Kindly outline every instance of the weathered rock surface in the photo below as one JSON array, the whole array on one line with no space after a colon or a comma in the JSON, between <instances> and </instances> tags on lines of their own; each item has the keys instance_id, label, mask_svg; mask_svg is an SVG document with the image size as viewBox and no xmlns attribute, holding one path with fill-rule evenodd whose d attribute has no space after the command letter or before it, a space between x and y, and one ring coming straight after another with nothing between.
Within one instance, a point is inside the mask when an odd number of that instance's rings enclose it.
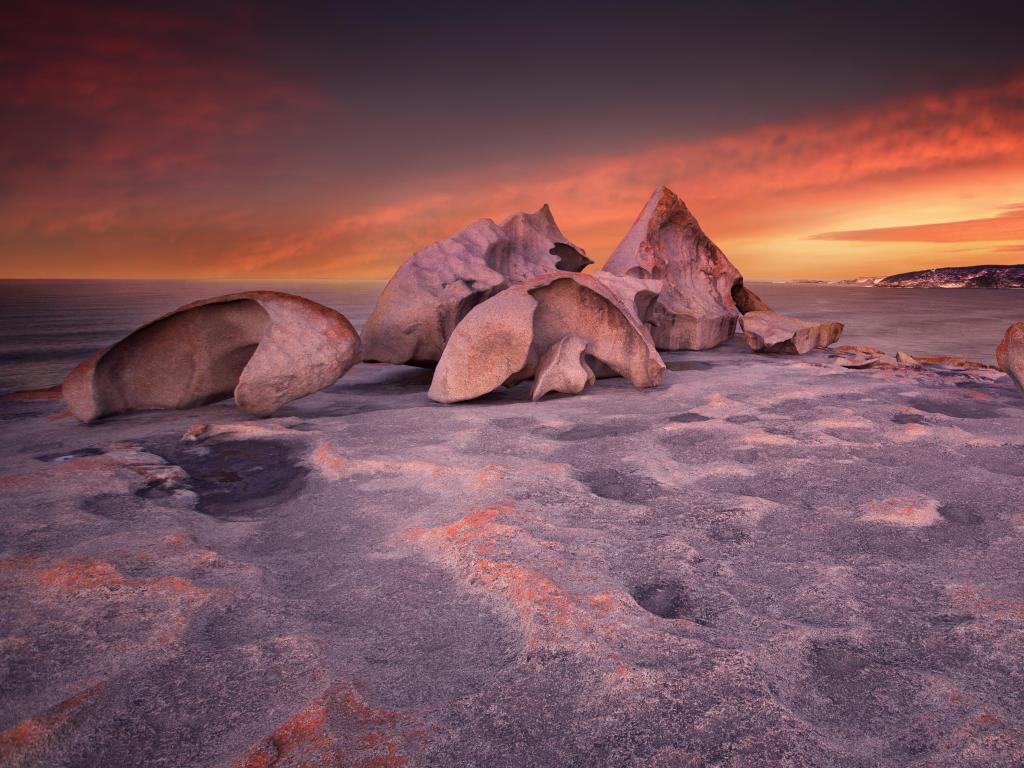
<instances>
[{"instance_id":1,"label":"weathered rock surface","mask_svg":"<svg viewBox=\"0 0 1024 768\"><path fill-rule=\"evenodd\" d=\"M512 285L554 270L578 272L592 262L581 249L571 243L559 230L547 205L532 214L518 213L497 224L488 218L476 221L452 237L435 243L417 252L402 265L385 288L362 332L363 358L368 361L403 363L431 367L439 360L448 339L458 323L477 304Z\"/></svg>"},{"instance_id":2,"label":"weathered rock surface","mask_svg":"<svg viewBox=\"0 0 1024 768\"><path fill-rule=\"evenodd\" d=\"M740 312L770 309L763 301L743 285L742 276L725 255L705 234L685 204L669 188L661 187L654 192L630 230L612 254L604 268L613 274L662 281L663 285L656 301L652 302L642 319L648 325L657 348L671 350L700 350L716 346L734 335Z\"/></svg>"},{"instance_id":3,"label":"weathered rock surface","mask_svg":"<svg viewBox=\"0 0 1024 768\"><path fill-rule=\"evenodd\" d=\"M586 361L587 340L575 335L569 335L561 338L543 354L538 364L531 393L531 399L537 401L550 391L568 394L578 394L597 380L595 374Z\"/></svg>"},{"instance_id":4,"label":"weathered rock surface","mask_svg":"<svg viewBox=\"0 0 1024 768\"><path fill-rule=\"evenodd\" d=\"M663 288L663 284L661 280L645 279L623 275L617 275L605 270L597 270L587 274L597 279L617 297L622 304L632 311L635 319L641 324Z\"/></svg>"},{"instance_id":5,"label":"weathered rock surface","mask_svg":"<svg viewBox=\"0 0 1024 768\"><path fill-rule=\"evenodd\" d=\"M588 275L550 273L512 287L474 308L455 329L436 368L429 395L437 402L449 403L478 398L503 384L510 385L534 377L546 353L566 337L576 336L586 341L585 354L641 388L658 386L664 365L646 329L636 319L633 312L601 281ZM548 358L549 365L560 366L556 358Z\"/></svg>"},{"instance_id":6,"label":"weathered rock surface","mask_svg":"<svg viewBox=\"0 0 1024 768\"><path fill-rule=\"evenodd\" d=\"M347 319L336 311L295 295L268 291L255 291L225 295L190 303L141 328L77 366L62 383L62 396L73 416L87 423L106 416L137 410L189 408L234 396L237 406L245 412L259 416L271 415L284 404L331 385L359 359L360 339Z\"/></svg>"},{"instance_id":7,"label":"weathered rock surface","mask_svg":"<svg viewBox=\"0 0 1024 768\"><path fill-rule=\"evenodd\" d=\"M190 411L158 411L87 427L61 416L57 401L0 401L0 659L0 764L14 768L109 766L555 766L775 768L1019 768L1024 762L1024 599L1019 576L1024 556L1024 400L1007 376L982 381L974 371L845 370L817 351L802 357L753 355L738 338L712 351L665 355L690 364L647 391L614 379L579 396L531 401L529 382L453 409L429 401L427 372L398 366L357 365L331 388L290 404L287 417L243 422L229 401Z\"/></svg>"},{"instance_id":8,"label":"weathered rock surface","mask_svg":"<svg viewBox=\"0 0 1024 768\"><path fill-rule=\"evenodd\" d=\"M1024 322L1018 322L1011 325L1007 330L997 349L997 362L1000 369L1010 375L1020 389L1024 393Z\"/></svg>"},{"instance_id":9,"label":"weathered rock surface","mask_svg":"<svg viewBox=\"0 0 1024 768\"><path fill-rule=\"evenodd\" d=\"M826 347L838 340L843 330L843 324L838 322L818 323L809 322L786 316L770 311L750 311L742 317L743 334L747 344L753 351L792 354L805 354L813 349Z\"/></svg>"}]
</instances>

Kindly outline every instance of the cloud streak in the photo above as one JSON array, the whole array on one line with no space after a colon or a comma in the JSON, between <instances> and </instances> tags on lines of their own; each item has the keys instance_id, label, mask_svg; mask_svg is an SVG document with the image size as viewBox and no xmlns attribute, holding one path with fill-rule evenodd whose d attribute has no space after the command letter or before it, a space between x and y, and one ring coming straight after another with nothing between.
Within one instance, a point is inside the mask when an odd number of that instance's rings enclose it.
<instances>
[{"instance_id":1,"label":"cloud streak","mask_svg":"<svg viewBox=\"0 0 1024 768\"><path fill-rule=\"evenodd\" d=\"M939 243L993 241L1024 241L1024 204L1019 204L996 216L985 218L894 227L820 233L809 237L814 240L896 242L922 242ZM1023 246L1008 246L1018 250Z\"/></svg>"}]
</instances>

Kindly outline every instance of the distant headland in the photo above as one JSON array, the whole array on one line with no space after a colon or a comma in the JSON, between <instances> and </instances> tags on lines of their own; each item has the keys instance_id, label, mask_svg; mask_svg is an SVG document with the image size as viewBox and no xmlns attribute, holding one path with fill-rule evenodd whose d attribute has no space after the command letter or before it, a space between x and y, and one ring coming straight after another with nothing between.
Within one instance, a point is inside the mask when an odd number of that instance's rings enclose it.
<instances>
[{"instance_id":1,"label":"distant headland","mask_svg":"<svg viewBox=\"0 0 1024 768\"><path fill-rule=\"evenodd\" d=\"M853 285L869 287L883 287L978 288L1024 288L1024 264L1017 265L983 265L939 268L908 272L882 277L861 277L834 281L801 279L785 281L792 284L812 284Z\"/></svg>"},{"instance_id":2,"label":"distant headland","mask_svg":"<svg viewBox=\"0 0 1024 768\"><path fill-rule=\"evenodd\" d=\"M903 273L882 278L874 284L881 287L927 287L950 288L1024 288L1024 264L1018 265L986 265L940 268Z\"/></svg>"}]
</instances>

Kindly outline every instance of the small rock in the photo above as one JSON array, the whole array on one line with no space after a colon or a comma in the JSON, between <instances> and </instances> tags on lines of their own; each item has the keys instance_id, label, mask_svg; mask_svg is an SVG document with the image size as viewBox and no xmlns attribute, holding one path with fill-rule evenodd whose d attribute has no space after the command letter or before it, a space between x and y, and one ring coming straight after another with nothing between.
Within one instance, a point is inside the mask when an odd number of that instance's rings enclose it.
<instances>
[{"instance_id":1,"label":"small rock","mask_svg":"<svg viewBox=\"0 0 1024 768\"><path fill-rule=\"evenodd\" d=\"M749 347L754 351L791 354L804 354L815 348L827 347L838 339L843 329L843 323L812 323L789 317L774 312L754 311L747 314L742 318L744 337Z\"/></svg>"}]
</instances>

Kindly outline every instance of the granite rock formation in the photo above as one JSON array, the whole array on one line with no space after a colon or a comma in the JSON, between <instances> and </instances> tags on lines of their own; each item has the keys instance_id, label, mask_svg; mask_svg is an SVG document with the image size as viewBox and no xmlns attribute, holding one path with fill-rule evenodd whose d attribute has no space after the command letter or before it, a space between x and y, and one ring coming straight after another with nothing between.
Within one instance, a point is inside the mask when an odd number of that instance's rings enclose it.
<instances>
[{"instance_id":1,"label":"granite rock formation","mask_svg":"<svg viewBox=\"0 0 1024 768\"><path fill-rule=\"evenodd\" d=\"M613 253L604 269L616 275L663 281L662 289L643 317L658 348L670 350L700 350L716 346L733 336L740 312L769 310L768 306L743 284L742 276L721 250L707 237L683 201L666 187L659 187L652 195L632 227Z\"/></svg>"},{"instance_id":2,"label":"granite rock formation","mask_svg":"<svg viewBox=\"0 0 1024 768\"><path fill-rule=\"evenodd\" d=\"M843 324L838 322L820 323L808 322L769 311L754 311L744 315L742 321L744 337L749 347L756 352L764 352L794 354L805 354L813 349L826 347L838 340L843 330Z\"/></svg>"},{"instance_id":3,"label":"granite rock formation","mask_svg":"<svg viewBox=\"0 0 1024 768\"><path fill-rule=\"evenodd\" d=\"M997 349L997 361L999 369L1009 374L1020 389L1024 393L1024 322L1016 322L1009 327Z\"/></svg>"},{"instance_id":4,"label":"granite rock formation","mask_svg":"<svg viewBox=\"0 0 1024 768\"><path fill-rule=\"evenodd\" d=\"M87 424L105 416L137 410L190 408L234 396L239 409L256 416L269 416L286 403L331 385L359 359L360 338L342 314L309 300L288 294L268 291L256 291L230 294L190 303L146 325L77 366L62 384L62 397L73 415Z\"/></svg>"},{"instance_id":5,"label":"granite rock formation","mask_svg":"<svg viewBox=\"0 0 1024 768\"><path fill-rule=\"evenodd\" d=\"M557 227L548 206L544 206L535 213L516 213L498 224L487 218L474 222L450 238L439 241L417 252L402 265L386 286L362 332L364 360L432 367L439 360L448 339L461 319L476 305L512 285L551 271L579 272L592 262L581 249L570 242Z\"/></svg>"},{"instance_id":6,"label":"granite rock formation","mask_svg":"<svg viewBox=\"0 0 1024 768\"><path fill-rule=\"evenodd\" d=\"M616 295L599 280L588 275L551 273L514 286L473 309L456 328L437 366L429 392L430 399L447 404L479 397L503 384L511 385L533 377L540 369L543 381L555 378L552 368L565 368L565 362L557 351L546 357L546 353L567 337L576 336L585 341L585 354L641 388L657 386L665 367L648 332ZM581 367L568 376L575 382L581 374L586 381L592 368L581 358ZM571 340L564 342L568 350L574 346Z\"/></svg>"}]
</instances>

